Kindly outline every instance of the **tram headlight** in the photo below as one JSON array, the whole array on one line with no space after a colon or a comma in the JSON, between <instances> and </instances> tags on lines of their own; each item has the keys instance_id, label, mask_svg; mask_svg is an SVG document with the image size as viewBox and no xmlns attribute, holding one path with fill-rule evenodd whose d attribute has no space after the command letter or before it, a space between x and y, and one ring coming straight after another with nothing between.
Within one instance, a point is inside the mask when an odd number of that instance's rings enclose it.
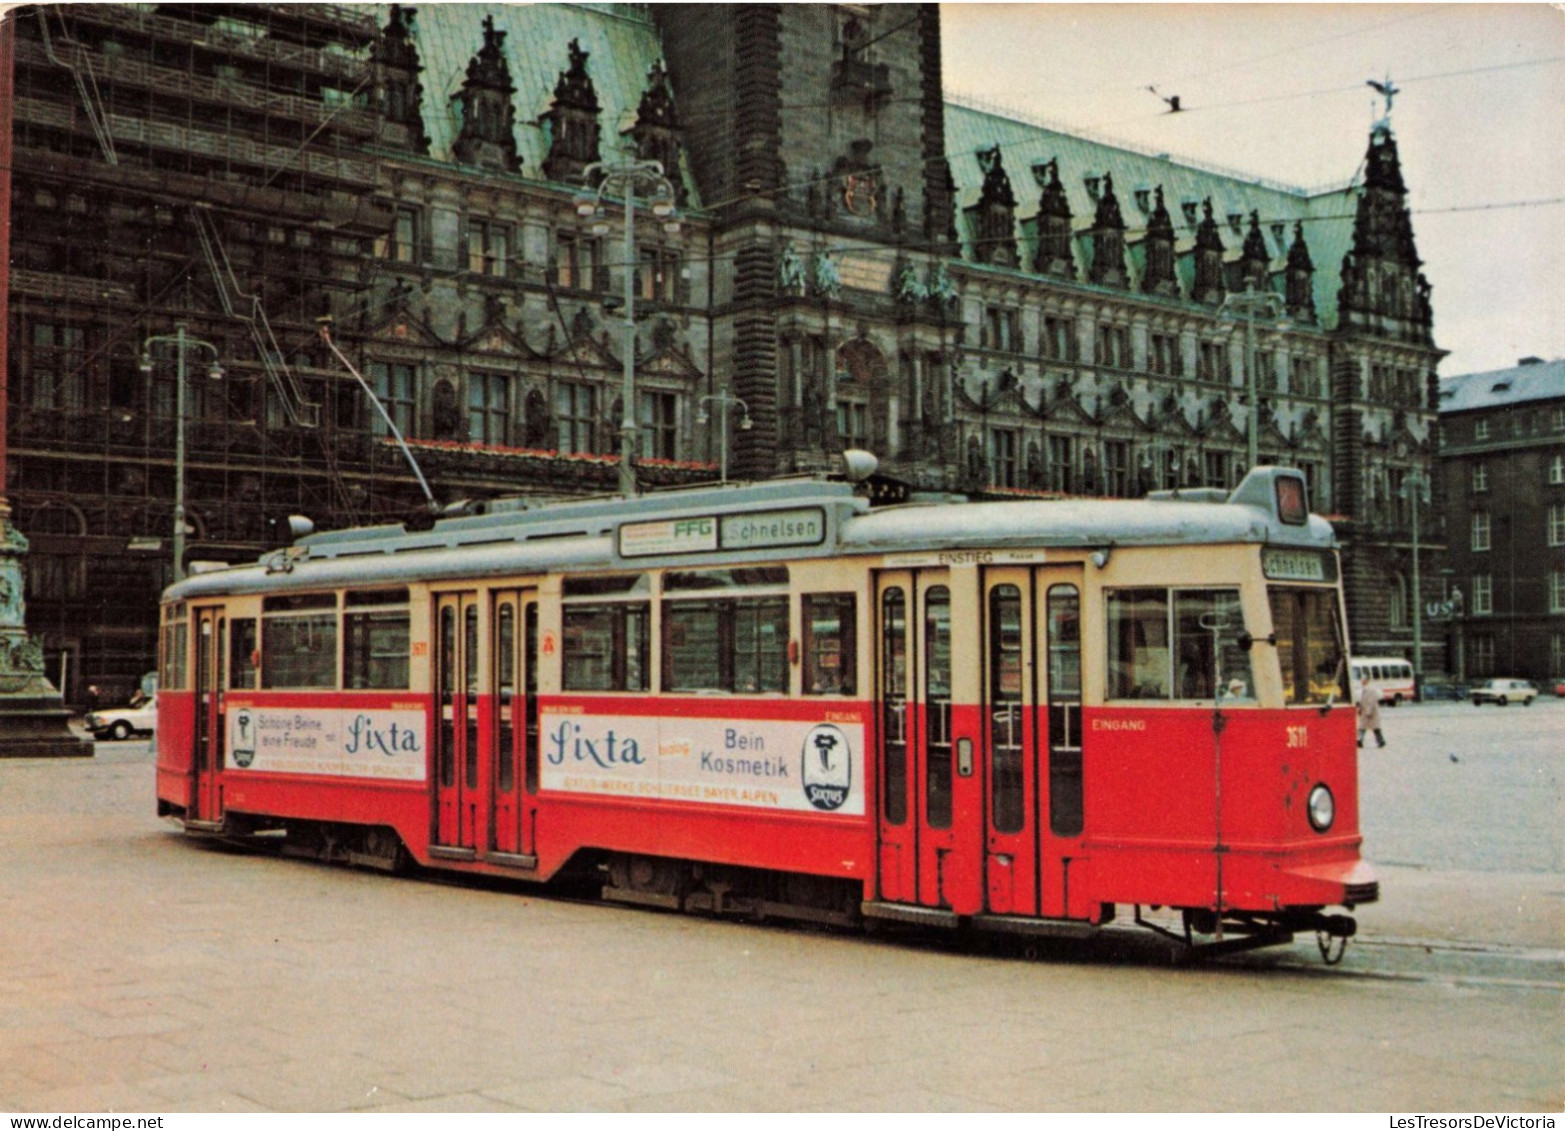
<instances>
[{"instance_id":1,"label":"tram headlight","mask_svg":"<svg viewBox=\"0 0 1565 1131\"><path fill-rule=\"evenodd\" d=\"M1333 794L1325 784L1317 784L1310 792L1307 804L1308 819L1313 829L1318 832L1326 832L1331 828L1335 817L1335 802Z\"/></svg>"}]
</instances>

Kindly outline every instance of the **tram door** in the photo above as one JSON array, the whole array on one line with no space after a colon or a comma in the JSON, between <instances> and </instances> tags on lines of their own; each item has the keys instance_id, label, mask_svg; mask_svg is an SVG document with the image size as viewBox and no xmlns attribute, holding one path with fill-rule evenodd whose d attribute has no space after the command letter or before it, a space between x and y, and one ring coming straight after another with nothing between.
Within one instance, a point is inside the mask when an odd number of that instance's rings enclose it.
<instances>
[{"instance_id":1,"label":"tram door","mask_svg":"<svg viewBox=\"0 0 1565 1131\"><path fill-rule=\"evenodd\" d=\"M193 684L195 711L192 733L192 763L194 770L194 794L189 816L199 821L217 821L222 819L222 799L219 775L223 765L226 730L223 715L224 666L226 657L226 620L220 608L197 608L194 613L195 645Z\"/></svg>"},{"instance_id":2,"label":"tram door","mask_svg":"<svg viewBox=\"0 0 1565 1131\"><path fill-rule=\"evenodd\" d=\"M533 830L538 788L538 721L537 680L538 607L535 590L507 590L492 595L490 704L485 713L486 746L494 751L490 763L491 818L488 852L529 857L535 853Z\"/></svg>"},{"instance_id":3,"label":"tram door","mask_svg":"<svg viewBox=\"0 0 1565 1131\"><path fill-rule=\"evenodd\" d=\"M994 914L1063 916L1068 865L1081 831L1081 791L1079 570L1074 567L1006 567L984 571L983 746L986 798L985 873L987 909Z\"/></svg>"},{"instance_id":4,"label":"tram door","mask_svg":"<svg viewBox=\"0 0 1565 1131\"><path fill-rule=\"evenodd\" d=\"M483 793L480 783L479 717L482 676L479 666L480 644L480 607L477 595L471 592L436 594L436 660L433 673L439 714L436 741L434 842L437 846L477 851Z\"/></svg>"},{"instance_id":5,"label":"tram door","mask_svg":"<svg viewBox=\"0 0 1565 1131\"><path fill-rule=\"evenodd\" d=\"M965 914L977 910L974 878L978 845L970 835L972 805L966 799L975 773L971 740L953 738L953 678L969 645L953 640L953 592L948 570L890 571L878 577L876 597L879 763L880 896L887 901L951 908Z\"/></svg>"}]
</instances>

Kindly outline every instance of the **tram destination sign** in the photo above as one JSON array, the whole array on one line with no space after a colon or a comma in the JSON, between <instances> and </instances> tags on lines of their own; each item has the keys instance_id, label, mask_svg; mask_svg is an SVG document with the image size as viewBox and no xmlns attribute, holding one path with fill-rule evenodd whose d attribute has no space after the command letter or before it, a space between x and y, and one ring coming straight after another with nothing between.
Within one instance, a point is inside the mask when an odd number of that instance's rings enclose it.
<instances>
[{"instance_id":1,"label":"tram destination sign","mask_svg":"<svg viewBox=\"0 0 1565 1131\"><path fill-rule=\"evenodd\" d=\"M1331 555L1309 550L1268 547L1262 550L1263 575L1272 580L1319 582L1332 582L1336 580L1335 560Z\"/></svg>"},{"instance_id":2,"label":"tram destination sign","mask_svg":"<svg viewBox=\"0 0 1565 1131\"><path fill-rule=\"evenodd\" d=\"M730 550L745 550L820 545L826 538L826 515L820 507L723 515L700 515L621 525L618 532L619 553L623 557L653 557Z\"/></svg>"}]
</instances>

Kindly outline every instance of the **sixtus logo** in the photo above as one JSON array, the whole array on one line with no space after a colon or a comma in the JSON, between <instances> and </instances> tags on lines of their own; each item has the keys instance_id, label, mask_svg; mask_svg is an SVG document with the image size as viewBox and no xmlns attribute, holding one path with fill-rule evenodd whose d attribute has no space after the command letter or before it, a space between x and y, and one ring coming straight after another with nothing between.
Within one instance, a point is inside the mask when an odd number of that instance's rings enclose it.
<instances>
[{"instance_id":1,"label":"sixtus logo","mask_svg":"<svg viewBox=\"0 0 1565 1131\"><path fill-rule=\"evenodd\" d=\"M842 807L848 798L851 786L852 750L848 737L838 726L823 722L811 728L803 741L801 753L801 780L805 796L812 806L823 811L833 811Z\"/></svg>"},{"instance_id":2,"label":"sixtus logo","mask_svg":"<svg viewBox=\"0 0 1565 1131\"><path fill-rule=\"evenodd\" d=\"M240 768L248 768L254 761L256 749L256 732L255 719L247 707L236 712L234 716L231 752L236 765Z\"/></svg>"}]
</instances>

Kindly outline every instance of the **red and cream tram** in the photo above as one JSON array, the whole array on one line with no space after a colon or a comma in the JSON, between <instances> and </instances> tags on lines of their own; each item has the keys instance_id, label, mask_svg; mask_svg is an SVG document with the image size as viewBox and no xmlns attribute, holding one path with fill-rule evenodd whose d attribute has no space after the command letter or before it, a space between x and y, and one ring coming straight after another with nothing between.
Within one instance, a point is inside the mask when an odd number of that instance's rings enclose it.
<instances>
[{"instance_id":1,"label":"red and cream tram","mask_svg":"<svg viewBox=\"0 0 1565 1131\"><path fill-rule=\"evenodd\" d=\"M597 868L605 897L667 907L850 923L873 918L1041 934L1089 934L1123 908L1182 909L1185 943L1212 934L1228 948L1283 941L1298 929L1345 941L1355 921L1330 909L1374 901L1379 887L1360 855L1354 716L1347 693L1345 626L1332 529L1308 512L1299 472L1258 467L1230 496L1206 490L1153 499L913 503L872 509L849 483L799 480L549 504L495 501L417 531L397 524L311 535L250 565L195 575L169 589L163 605L157 806L191 832L248 838L331 859L391 867L409 856L422 866L546 881L569 869Z\"/></svg>"}]
</instances>

